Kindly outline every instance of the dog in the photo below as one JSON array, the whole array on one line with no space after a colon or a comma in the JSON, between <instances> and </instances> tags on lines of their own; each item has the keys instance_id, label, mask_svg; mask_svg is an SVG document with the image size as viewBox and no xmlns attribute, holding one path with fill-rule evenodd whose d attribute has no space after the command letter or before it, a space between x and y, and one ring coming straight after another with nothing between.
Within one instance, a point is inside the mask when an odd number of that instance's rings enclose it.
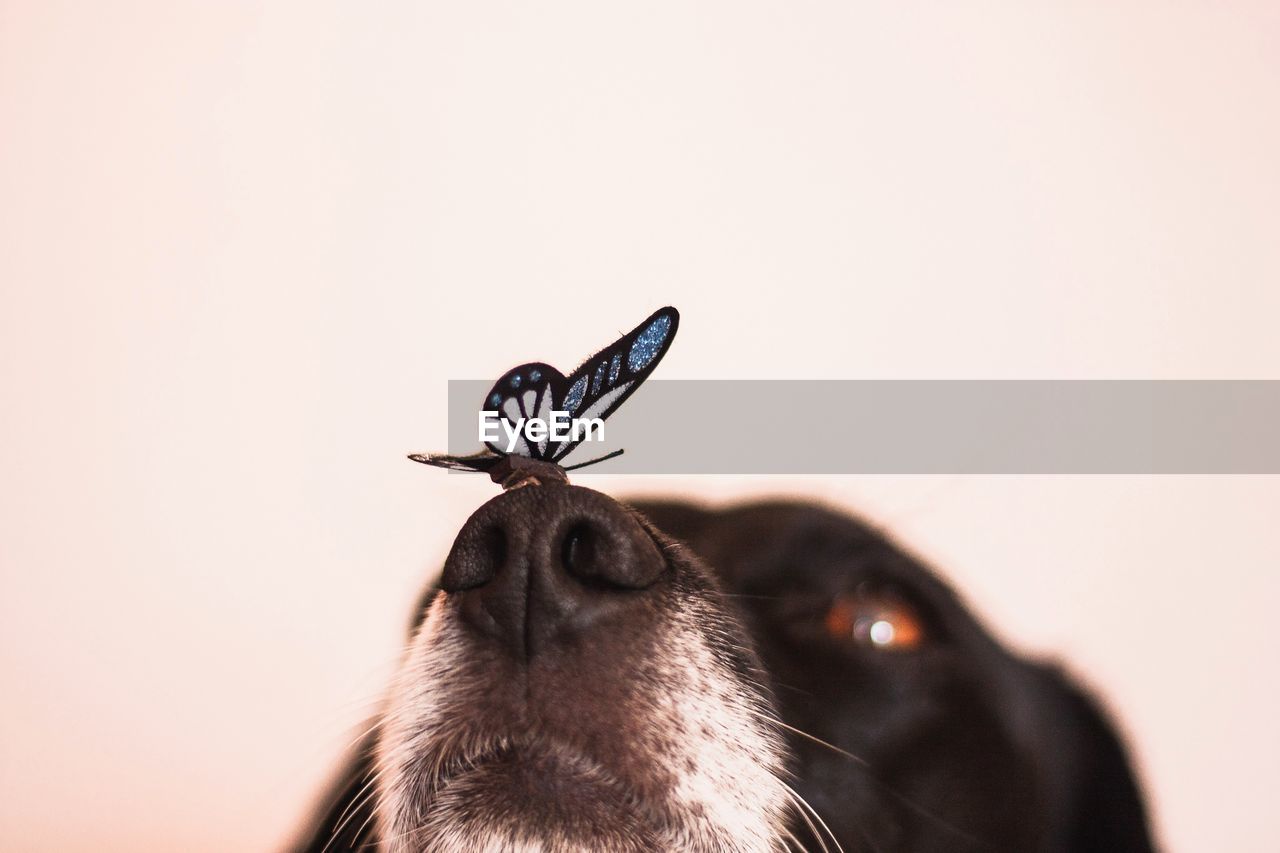
<instances>
[{"instance_id":1,"label":"dog","mask_svg":"<svg viewBox=\"0 0 1280 853\"><path fill-rule=\"evenodd\" d=\"M438 581L417 608L410 643L384 706L295 845L298 851L803 851L950 853L1144 853L1153 849L1142 795L1120 739L1096 702L1057 667L1021 658L999 645L936 575L879 531L842 513L803 502L769 501L715 509L678 501L619 502L590 489L548 482L510 490L482 506L460 530Z\"/></svg>"}]
</instances>

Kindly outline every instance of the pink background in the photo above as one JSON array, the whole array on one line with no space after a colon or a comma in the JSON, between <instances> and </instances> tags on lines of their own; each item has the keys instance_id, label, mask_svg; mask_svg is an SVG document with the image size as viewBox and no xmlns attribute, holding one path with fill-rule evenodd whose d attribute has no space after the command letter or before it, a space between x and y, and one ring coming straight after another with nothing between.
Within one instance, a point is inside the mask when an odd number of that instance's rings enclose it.
<instances>
[{"instance_id":1,"label":"pink background","mask_svg":"<svg viewBox=\"0 0 1280 853\"><path fill-rule=\"evenodd\" d=\"M285 840L386 682L413 597L491 484L427 472L401 454L443 447L445 380L490 376L537 357L566 367L667 301L683 311L682 334L660 372L666 378L1276 378L1280 368L1280 6L1261 3L976 4L72 3L0 1L0 353L0 847L15 850L267 850ZM1275 851L1280 669L1276 664L1278 478L923 478L626 480L591 477L598 488L731 496L795 491L860 509L940 565L1011 644L1064 658L1113 701L1148 781L1162 837L1171 851Z\"/></svg>"}]
</instances>

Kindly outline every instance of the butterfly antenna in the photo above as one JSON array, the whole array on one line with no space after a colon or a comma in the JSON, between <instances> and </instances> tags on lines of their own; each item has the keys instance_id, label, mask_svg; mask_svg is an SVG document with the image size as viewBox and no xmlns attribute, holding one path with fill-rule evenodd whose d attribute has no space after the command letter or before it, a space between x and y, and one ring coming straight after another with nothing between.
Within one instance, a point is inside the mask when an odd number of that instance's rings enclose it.
<instances>
[{"instance_id":1,"label":"butterfly antenna","mask_svg":"<svg viewBox=\"0 0 1280 853\"><path fill-rule=\"evenodd\" d=\"M570 466L563 467L563 470L570 471L588 466L614 458L622 454L625 449L618 449L618 450L596 458Z\"/></svg>"}]
</instances>

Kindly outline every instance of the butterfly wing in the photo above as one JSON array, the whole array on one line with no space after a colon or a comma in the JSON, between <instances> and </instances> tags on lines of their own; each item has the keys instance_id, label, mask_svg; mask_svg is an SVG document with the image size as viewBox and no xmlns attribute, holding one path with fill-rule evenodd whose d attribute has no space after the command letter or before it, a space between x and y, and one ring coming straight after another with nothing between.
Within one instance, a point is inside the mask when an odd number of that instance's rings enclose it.
<instances>
[{"instance_id":1,"label":"butterfly wing","mask_svg":"<svg viewBox=\"0 0 1280 853\"><path fill-rule=\"evenodd\" d=\"M568 377L546 363L533 362L508 370L489 391L481 410L497 413L500 431L498 441L485 441L486 450L469 456L453 456L442 454L413 454L408 458L420 463L455 470L482 472L491 470L504 456L512 454L543 461L558 462L583 440L584 435L561 441L545 438L531 443L518 427L522 419L538 419L551 424L553 412L564 412L574 419L605 419L623 403L653 371L673 341L679 320L678 312L670 306L660 309L613 344L592 356Z\"/></svg>"},{"instance_id":2,"label":"butterfly wing","mask_svg":"<svg viewBox=\"0 0 1280 853\"><path fill-rule=\"evenodd\" d=\"M483 451L479 453L466 456L453 456L442 454L411 454L408 458L415 462L453 470L476 472L483 472L487 471L503 458L501 454L497 454L489 451Z\"/></svg>"},{"instance_id":3,"label":"butterfly wing","mask_svg":"<svg viewBox=\"0 0 1280 853\"><path fill-rule=\"evenodd\" d=\"M679 323L679 313L670 306L660 309L617 341L589 358L565 380L563 393L554 395L555 411L566 411L574 419L605 419L623 403L653 371L672 343ZM557 462L574 449L584 436L580 435L577 439L547 443L544 458Z\"/></svg>"},{"instance_id":4,"label":"butterfly wing","mask_svg":"<svg viewBox=\"0 0 1280 853\"><path fill-rule=\"evenodd\" d=\"M485 441L486 445L495 453L508 453L541 460L548 459L549 439L530 444L522 433L517 435L513 446L508 449L509 433L515 433L520 419L538 418L549 422L556 401L563 397L564 376L556 369L544 363L535 362L518 366L506 372L493 386L486 397L483 410L487 412L496 412L500 427L498 441Z\"/></svg>"}]
</instances>

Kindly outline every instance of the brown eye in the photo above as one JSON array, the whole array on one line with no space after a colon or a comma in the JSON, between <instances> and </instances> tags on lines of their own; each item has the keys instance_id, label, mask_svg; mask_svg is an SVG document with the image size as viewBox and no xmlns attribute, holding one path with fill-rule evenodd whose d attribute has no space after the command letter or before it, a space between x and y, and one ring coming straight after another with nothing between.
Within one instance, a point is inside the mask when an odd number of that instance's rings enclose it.
<instances>
[{"instance_id":1,"label":"brown eye","mask_svg":"<svg viewBox=\"0 0 1280 853\"><path fill-rule=\"evenodd\" d=\"M844 595L837 599L826 614L824 622L828 634L834 639L844 642L851 640L869 648L900 651L917 648L924 641L924 631L920 617L909 605L894 596L875 593L857 592Z\"/></svg>"}]
</instances>

